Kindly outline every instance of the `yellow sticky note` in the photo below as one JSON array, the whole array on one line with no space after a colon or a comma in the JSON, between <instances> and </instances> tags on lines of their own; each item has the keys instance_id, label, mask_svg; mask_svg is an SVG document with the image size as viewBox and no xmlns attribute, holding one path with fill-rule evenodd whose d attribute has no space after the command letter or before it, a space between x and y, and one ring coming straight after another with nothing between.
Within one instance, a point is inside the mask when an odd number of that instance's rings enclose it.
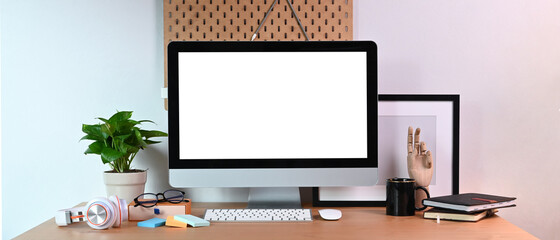
<instances>
[{"instance_id":1,"label":"yellow sticky note","mask_svg":"<svg viewBox=\"0 0 560 240\"><path fill-rule=\"evenodd\" d=\"M174 216L168 216L166 220L166 221L165 225L167 226L174 227L187 228L187 223L182 222L174 219Z\"/></svg>"}]
</instances>

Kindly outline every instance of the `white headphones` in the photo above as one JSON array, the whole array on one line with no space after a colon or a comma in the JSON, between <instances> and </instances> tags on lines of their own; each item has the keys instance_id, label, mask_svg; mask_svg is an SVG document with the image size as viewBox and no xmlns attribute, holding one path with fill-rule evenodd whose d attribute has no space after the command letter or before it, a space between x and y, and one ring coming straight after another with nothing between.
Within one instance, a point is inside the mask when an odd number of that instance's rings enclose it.
<instances>
[{"instance_id":1,"label":"white headphones","mask_svg":"<svg viewBox=\"0 0 560 240\"><path fill-rule=\"evenodd\" d=\"M123 221L128 221L128 210L126 200L120 199L116 195L108 198L101 197L95 198L90 201L83 207L58 210L55 216L55 221L58 226L66 226L72 223L86 221L89 226L95 229L106 229L110 227L120 227Z\"/></svg>"}]
</instances>

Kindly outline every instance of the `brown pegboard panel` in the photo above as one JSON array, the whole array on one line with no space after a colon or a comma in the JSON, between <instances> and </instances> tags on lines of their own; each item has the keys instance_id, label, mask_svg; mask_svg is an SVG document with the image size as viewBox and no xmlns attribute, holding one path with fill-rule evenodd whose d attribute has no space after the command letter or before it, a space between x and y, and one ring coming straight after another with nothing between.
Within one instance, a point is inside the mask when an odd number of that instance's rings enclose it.
<instances>
[{"instance_id":1,"label":"brown pegboard panel","mask_svg":"<svg viewBox=\"0 0 560 240\"><path fill-rule=\"evenodd\" d=\"M249 41L270 7L275 0L164 0L164 35L165 87L167 87L167 44L172 41ZM353 39L353 0L290 0L308 36L310 41L341 41ZM306 41L305 36L301 30L286 0L277 0L277 3L260 29L255 41ZM164 105L167 110L167 98Z\"/></svg>"}]
</instances>

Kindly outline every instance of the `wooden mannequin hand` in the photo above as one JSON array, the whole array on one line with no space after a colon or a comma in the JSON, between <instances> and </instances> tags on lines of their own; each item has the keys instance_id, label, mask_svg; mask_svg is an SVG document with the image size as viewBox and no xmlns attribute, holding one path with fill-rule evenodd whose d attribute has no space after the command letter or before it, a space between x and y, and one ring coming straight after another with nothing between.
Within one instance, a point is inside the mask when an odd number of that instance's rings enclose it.
<instances>
[{"instance_id":1,"label":"wooden mannequin hand","mask_svg":"<svg viewBox=\"0 0 560 240\"><path fill-rule=\"evenodd\" d=\"M427 147L425 142L419 142L421 128L417 128L414 134L414 144L413 141L413 128L409 126L408 131L408 139L407 150L408 148L407 163L409 177L416 180L416 185L424 187L428 189L433 175L433 161L431 151L427 151ZM422 206L421 201L427 197L423 190L417 190L416 193L416 206L418 207Z\"/></svg>"}]
</instances>

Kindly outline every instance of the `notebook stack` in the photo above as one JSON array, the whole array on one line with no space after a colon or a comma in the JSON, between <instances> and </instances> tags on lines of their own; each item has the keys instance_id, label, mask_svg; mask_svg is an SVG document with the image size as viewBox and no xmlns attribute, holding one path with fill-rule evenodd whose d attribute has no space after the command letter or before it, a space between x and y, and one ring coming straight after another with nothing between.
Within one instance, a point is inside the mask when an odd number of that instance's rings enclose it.
<instances>
[{"instance_id":1,"label":"notebook stack","mask_svg":"<svg viewBox=\"0 0 560 240\"><path fill-rule=\"evenodd\" d=\"M468 221L475 222L485 217L491 216L496 212L498 208L511 207L515 206L515 202L516 198L474 193L465 193L431 198L423 200L423 205L434 207L424 213L424 218L431 219L451 220L460 221Z\"/></svg>"}]
</instances>

